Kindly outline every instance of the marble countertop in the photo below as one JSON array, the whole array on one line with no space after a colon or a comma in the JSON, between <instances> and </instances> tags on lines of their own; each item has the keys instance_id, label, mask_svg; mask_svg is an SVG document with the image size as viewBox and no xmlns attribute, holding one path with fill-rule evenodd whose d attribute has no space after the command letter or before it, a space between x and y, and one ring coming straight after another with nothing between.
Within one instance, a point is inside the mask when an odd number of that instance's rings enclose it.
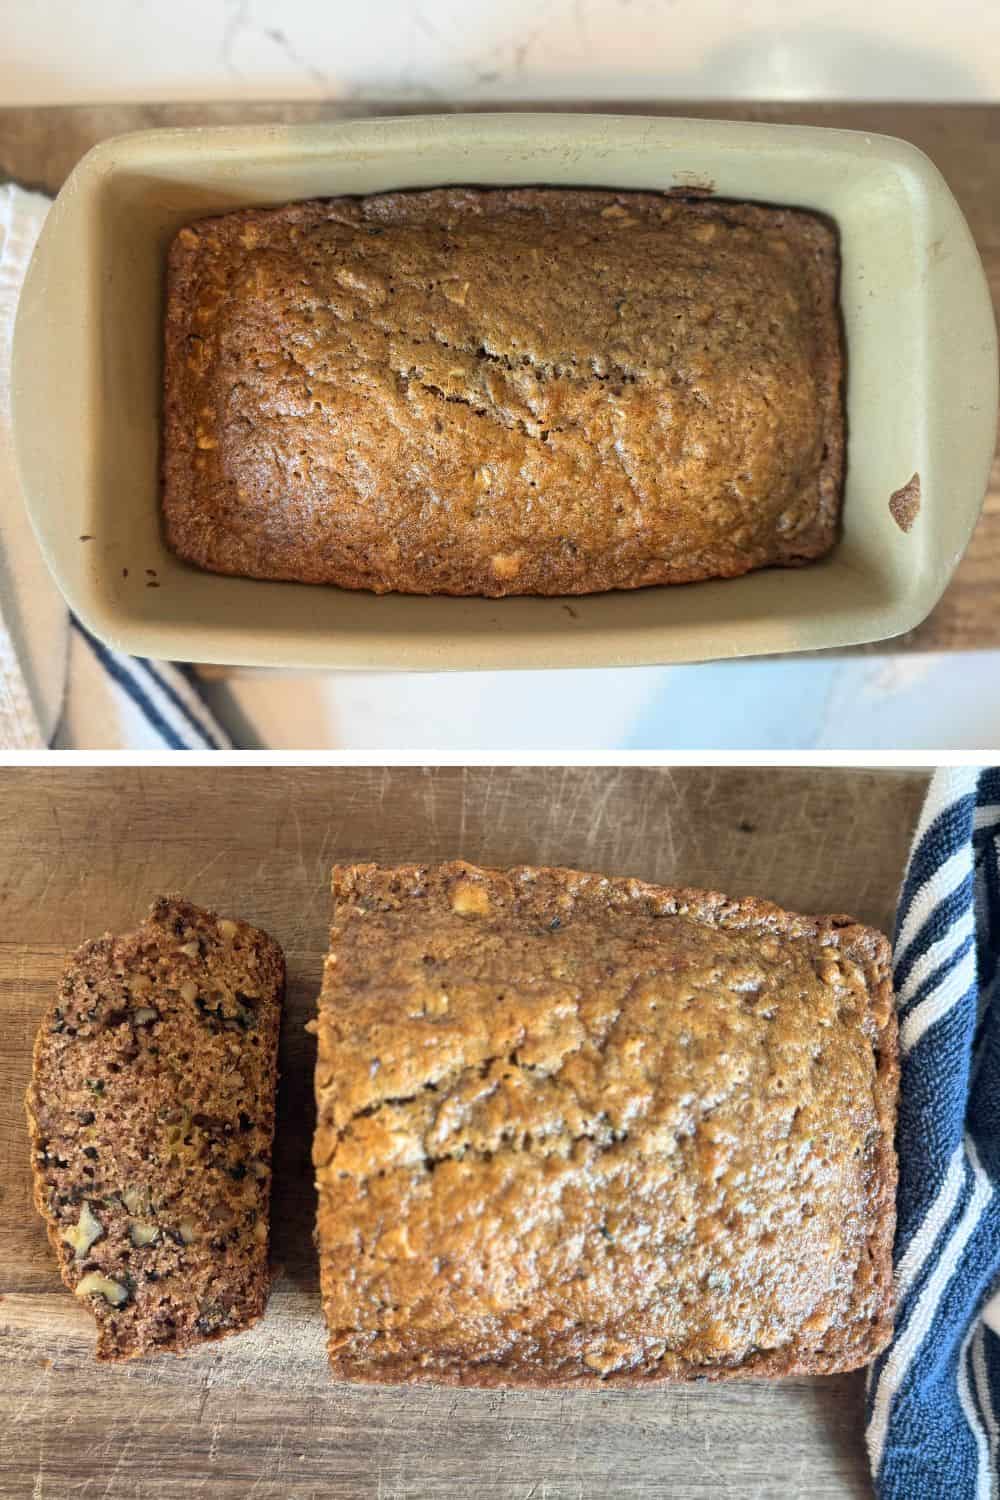
<instances>
[{"instance_id":1,"label":"marble countertop","mask_svg":"<svg viewBox=\"0 0 1000 1500\"><path fill-rule=\"evenodd\" d=\"M63 0L4 0L0 92L5 103L63 103L118 99L369 97L418 100L600 97L970 99L1000 98L1000 6L960 0L943 7L935 0L771 0L530 0L371 0L360 6L325 0L114 0L88 6Z\"/></svg>"}]
</instances>

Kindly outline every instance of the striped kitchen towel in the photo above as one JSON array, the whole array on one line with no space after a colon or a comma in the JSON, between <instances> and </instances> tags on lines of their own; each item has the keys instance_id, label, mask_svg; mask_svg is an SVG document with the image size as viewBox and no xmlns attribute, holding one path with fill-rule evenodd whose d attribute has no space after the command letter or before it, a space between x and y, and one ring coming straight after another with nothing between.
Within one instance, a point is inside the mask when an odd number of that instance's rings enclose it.
<instances>
[{"instance_id":1,"label":"striped kitchen towel","mask_svg":"<svg viewBox=\"0 0 1000 1500\"><path fill-rule=\"evenodd\" d=\"M897 1233L894 1256L898 1314L893 1342L868 1371L866 1441L879 1500L997 1500L1000 1425L1000 768L939 770L932 782L914 840L897 915L894 968L900 1026L901 1086L898 1137L900 1168Z\"/></svg>"},{"instance_id":2,"label":"striped kitchen towel","mask_svg":"<svg viewBox=\"0 0 1000 1500\"><path fill-rule=\"evenodd\" d=\"M197 680L189 668L130 657L104 646L74 621L49 574L31 528L21 494L11 435L10 364L16 305L31 253L49 207L49 199L8 184L0 187L0 750L84 749L207 750L231 748L231 741L202 699Z\"/></svg>"},{"instance_id":3,"label":"striped kitchen towel","mask_svg":"<svg viewBox=\"0 0 1000 1500\"><path fill-rule=\"evenodd\" d=\"M51 744L54 749L92 748L213 751L233 748L233 743L203 699L196 674L188 665L130 656L110 648L88 632L76 618L71 616L65 689L59 725Z\"/></svg>"}]
</instances>

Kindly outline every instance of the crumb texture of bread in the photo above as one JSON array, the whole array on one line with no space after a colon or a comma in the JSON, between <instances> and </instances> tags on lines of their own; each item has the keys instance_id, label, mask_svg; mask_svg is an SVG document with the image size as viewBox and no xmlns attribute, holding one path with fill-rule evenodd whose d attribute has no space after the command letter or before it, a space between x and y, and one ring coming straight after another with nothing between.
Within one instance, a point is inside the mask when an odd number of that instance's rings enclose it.
<instances>
[{"instance_id":1,"label":"crumb texture of bread","mask_svg":"<svg viewBox=\"0 0 1000 1500\"><path fill-rule=\"evenodd\" d=\"M891 1337L897 1057L889 946L884 936L845 917L805 917L763 902L554 868L485 869L453 862L437 866L341 866L333 872L334 916L318 1014L316 1172L321 1288L332 1374L345 1380L506 1386L636 1384L657 1380L839 1372L869 1362Z\"/></svg>"},{"instance_id":2,"label":"crumb texture of bread","mask_svg":"<svg viewBox=\"0 0 1000 1500\"><path fill-rule=\"evenodd\" d=\"M220 573L388 592L490 596L579 594L736 576L767 565L796 565L821 557L835 544L842 492L844 432L837 234L825 218L801 209L598 190L449 188L299 203L198 221L180 230L168 255L162 503L168 543L182 559Z\"/></svg>"},{"instance_id":3,"label":"crumb texture of bread","mask_svg":"<svg viewBox=\"0 0 1000 1500\"><path fill-rule=\"evenodd\" d=\"M97 1358L116 1361L163 1351L176 1352L247 1328L263 1315L269 1289L268 1232L278 1041L286 969L280 947L261 930L173 897L161 897L135 933L87 942L74 954L37 1036L27 1105L37 1207L44 1220L66 1284L90 1308L97 1321Z\"/></svg>"}]
</instances>

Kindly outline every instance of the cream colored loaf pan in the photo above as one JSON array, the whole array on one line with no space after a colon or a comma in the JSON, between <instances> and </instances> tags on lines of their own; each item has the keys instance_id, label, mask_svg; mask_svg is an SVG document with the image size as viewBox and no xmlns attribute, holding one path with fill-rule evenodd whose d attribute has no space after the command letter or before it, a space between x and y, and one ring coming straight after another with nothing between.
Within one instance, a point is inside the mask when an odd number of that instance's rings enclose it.
<instances>
[{"instance_id":1,"label":"cream colored loaf pan","mask_svg":"<svg viewBox=\"0 0 1000 1500\"><path fill-rule=\"evenodd\" d=\"M552 668L667 663L842 646L889 637L918 625L940 597L972 532L987 484L997 413L997 335L985 275L967 225L939 172L921 152L902 141L848 131L633 116L474 114L356 121L328 125L159 130L101 143L77 166L49 215L27 277L15 330L13 389L16 450L32 519L50 567L71 607L93 632L117 648L147 656L249 665L387 669ZM168 552L161 536L158 485L163 270L167 246L179 226L204 215L309 197L458 183L661 189L708 187L721 196L807 206L831 215L841 233L843 314L847 345L847 480L842 538L830 558L799 570L765 570L739 579L572 598L495 600L375 596L322 587L225 578L186 567ZM889 500L919 474L919 507Z\"/></svg>"}]
</instances>

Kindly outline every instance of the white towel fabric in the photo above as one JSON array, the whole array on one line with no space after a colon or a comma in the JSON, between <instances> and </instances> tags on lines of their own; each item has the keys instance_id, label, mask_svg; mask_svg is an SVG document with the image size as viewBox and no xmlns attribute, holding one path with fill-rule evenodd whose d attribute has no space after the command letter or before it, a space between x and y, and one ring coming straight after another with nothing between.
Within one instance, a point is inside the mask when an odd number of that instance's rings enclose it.
<instances>
[{"instance_id":1,"label":"white towel fabric","mask_svg":"<svg viewBox=\"0 0 1000 1500\"><path fill-rule=\"evenodd\" d=\"M10 370L13 329L18 298L30 257L50 203L46 198L9 184L0 188L0 750L73 749L231 749L231 742L205 705L190 669L128 657L110 650L89 636L72 618L45 565L26 513L14 461L11 428Z\"/></svg>"},{"instance_id":2,"label":"white towel fabric","mask_svg":"<svg viewBox=\"0 0 1000 1500\"><path fill-rule=\"evenodd\" d=\"M0 189L0 748L35 750L50 744L62 707L69 639L69 613L44 563L24 509L14 463L10 406L10 364L15 311L24 274L49 205L47 198L8 185Z\"/></svg>"}]
</instances>

